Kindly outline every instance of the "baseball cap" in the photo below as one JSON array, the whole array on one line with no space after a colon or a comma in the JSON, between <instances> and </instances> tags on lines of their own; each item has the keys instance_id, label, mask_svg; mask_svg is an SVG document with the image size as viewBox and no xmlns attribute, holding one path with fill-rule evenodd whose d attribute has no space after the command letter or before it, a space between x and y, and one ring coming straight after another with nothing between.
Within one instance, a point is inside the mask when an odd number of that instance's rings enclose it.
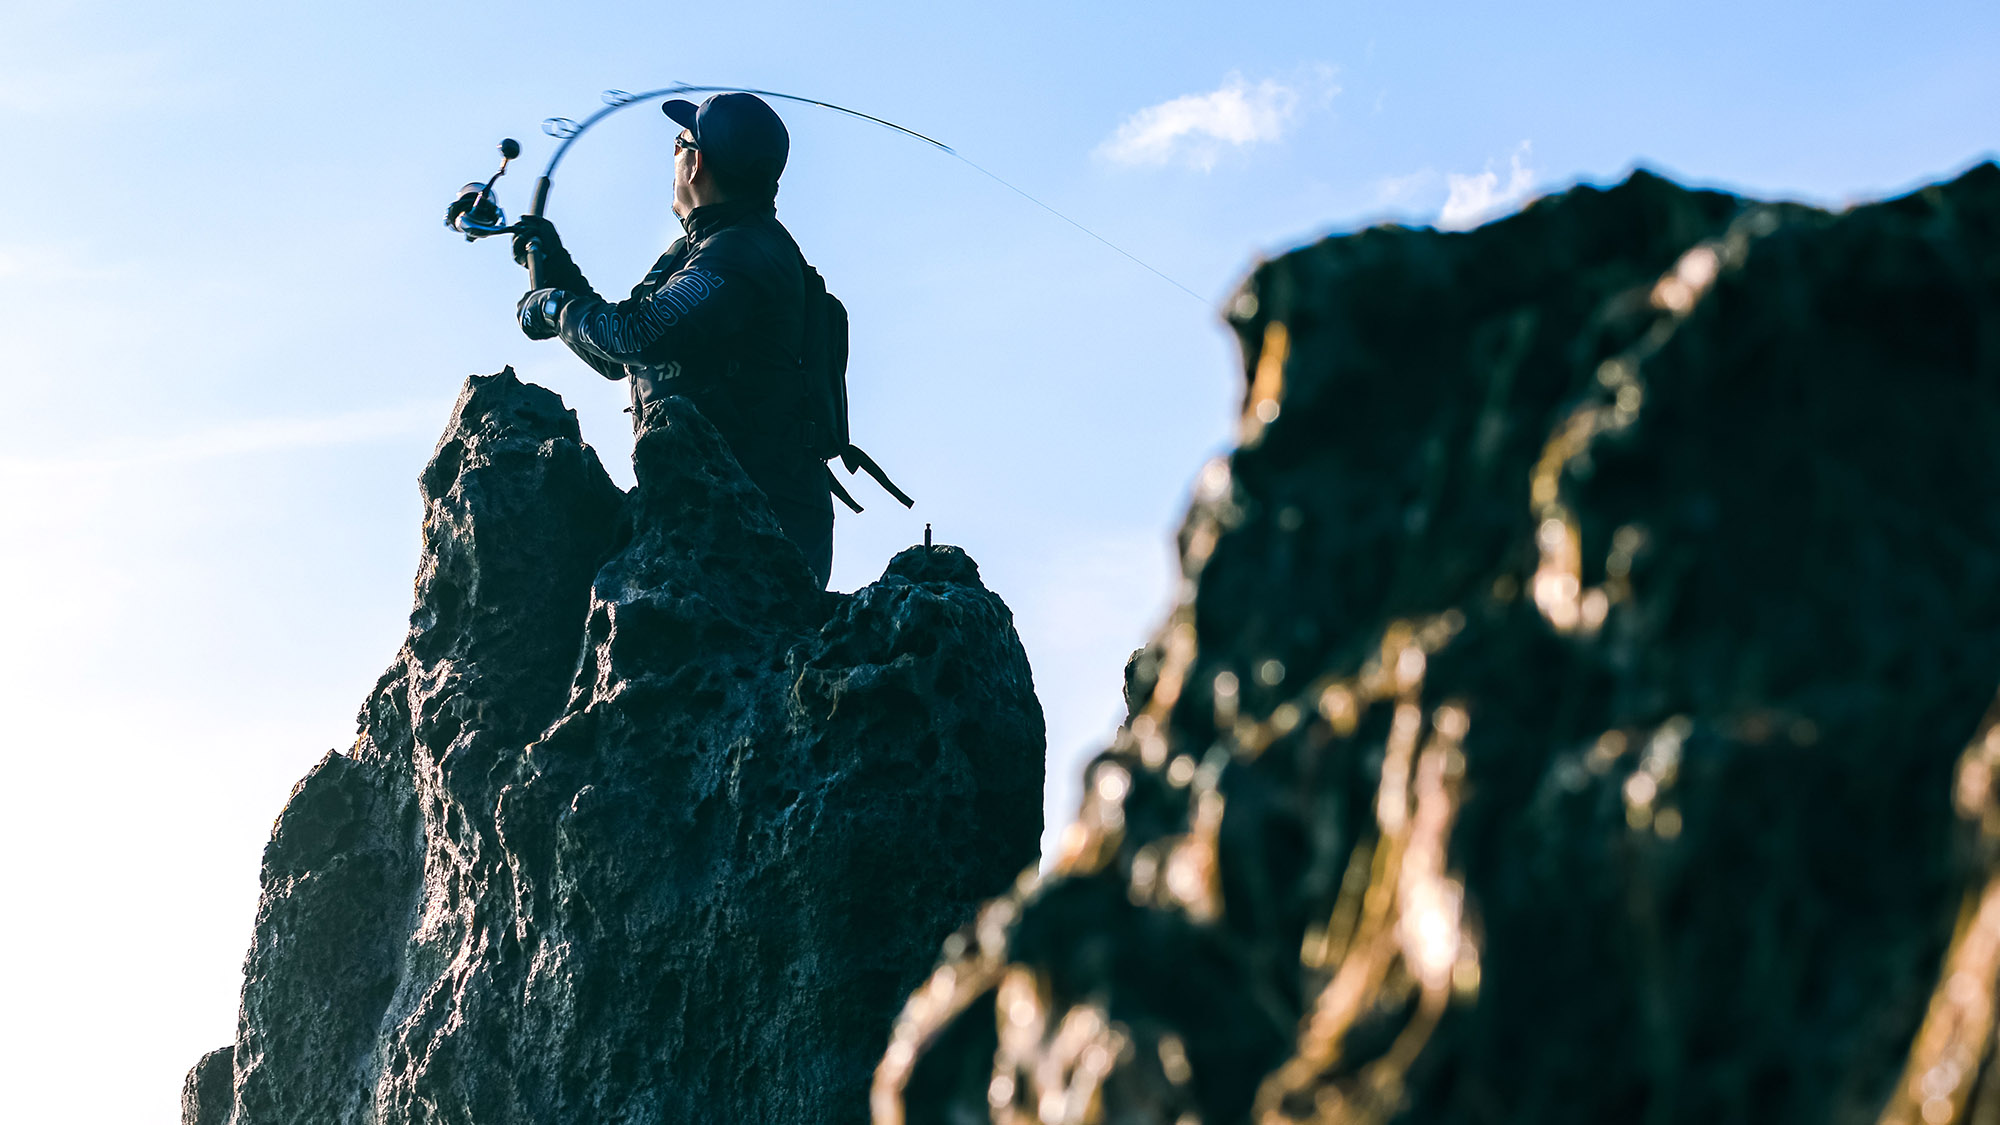
<instances>
[{"instance_id":1,"label":"baseball cap","mask_svg":"<svg viewBox=\"0 0 2000 1125\"><path fill-rule=\"evenodd\" d=\"M772 107L752 93L732 92L712 95L699 106L685 100L668 100L661 106L664 114L691 133L704 158L733 173L776 182L785 167L789 151L789 132Z\"/></svg>"}]
</instances>

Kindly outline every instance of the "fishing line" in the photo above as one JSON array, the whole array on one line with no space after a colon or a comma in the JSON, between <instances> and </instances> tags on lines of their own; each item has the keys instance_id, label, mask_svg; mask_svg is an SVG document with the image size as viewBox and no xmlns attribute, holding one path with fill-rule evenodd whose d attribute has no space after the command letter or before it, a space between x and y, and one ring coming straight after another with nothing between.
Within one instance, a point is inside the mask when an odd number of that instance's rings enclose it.
<instances>
[{"instance_id":1,"label":"fishing line","mask_svg":"<svg viewBox=\"0 0 2000 1125\"><path fill-rule=\"evenodd\" d=\"M820 107L865 120L924 142L950 156L1044 210L1206 306L1210 303L1193 289L1017 185L938 140L885 119L827 101L762 89L677 83L665 88L636 94L611 89L602 95L606 105L580 122L558 116L541 122L544 133L561 140L538 182L529 215L542 214L553 174L571 145L602 118L635 103L687 93L745 93ZM503 224L482 223L469 216L452 225L470 238L502 232ZM492 180L488 180L482 198L490 196Z\"/></svg>"},{"instance_id":2,"label":"fishing line","mask_svg":"<svg viewBox=\"0 0 2000 1125\"><path fill-rule=\"evenodd\" d=\"M961 154L947 149L955 157L979 172L1038 206L1109 248L1179 289L1206 307L1210 302L1187 286L1036 197Z\"/></svg>"},{"instance_id":3,"label":"fishing line","mask_svg":"<svg viewBox=\"0 0 2000 1125\"><path fill-rule=\"evenodd\" d=\"M1042 200L940 141L881 118L824 101L770 91L744 88L679 85L674 92L724 93L738 92L783 99L812 105L859 117L926 142L1063 221L1175 287L1206 306L1209 302L1192 289Z\"/></svg>"}]
</instances>

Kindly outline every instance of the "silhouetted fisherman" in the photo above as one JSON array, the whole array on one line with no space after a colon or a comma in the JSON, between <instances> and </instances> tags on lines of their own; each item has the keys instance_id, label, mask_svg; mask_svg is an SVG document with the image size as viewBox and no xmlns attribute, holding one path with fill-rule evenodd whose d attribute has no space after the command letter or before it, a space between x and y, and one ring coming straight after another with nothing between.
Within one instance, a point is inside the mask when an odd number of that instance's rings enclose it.
<instances>
[{"instance_id":1,"label":"silhouetted fisherman","mask_svg":"<svg viewBox=\"0 0 2000 1125\"><path fill-rule=\"evenodd\" d=\"M563 247L552 223L533 215L520 220L513 244L515 260L529 267L532 289L517 305L521 327L532 340L559 336L577 355L607 378L630 380L635 429L643 424L646 404L667 395L685 395L717 427L752 480L764 491L787 536L799 546L824 586L831 567L833 516L827 467L813 451L801 361L806 331L804 258L775 215L775 193L790 150L787 128L767 103L750 93L723 93L702 102L666 101L662 111L683 129L675 141L673 209L686 230L624 301L612 303L597 295Z\"/></svg>"}]
</instances>

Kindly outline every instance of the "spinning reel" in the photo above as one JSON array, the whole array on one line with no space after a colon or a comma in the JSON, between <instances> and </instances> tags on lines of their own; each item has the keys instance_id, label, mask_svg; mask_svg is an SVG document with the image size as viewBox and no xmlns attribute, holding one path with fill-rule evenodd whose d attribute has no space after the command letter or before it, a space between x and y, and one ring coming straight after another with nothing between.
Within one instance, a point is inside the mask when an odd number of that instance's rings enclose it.
<instances>
[{"instance_id":1,"label":"spinning reel","mask_svg":"<svg viewBox=\"0 0 2000 1125\"><path fill-rule=\"evenodd\" d=\"M502 157L500 168L486 181L465 184L448 208L445 220L446 226L464 235L467 242L493 235L511 233L515 228L510 225L493 192L494 183L506 172L509 163L520 155L520 144L512 138L505 138L497 145ZM545 198L547 181L545 177L537 194L537 207L530 210L533 215Z\"/></svg>"}]
</instances>

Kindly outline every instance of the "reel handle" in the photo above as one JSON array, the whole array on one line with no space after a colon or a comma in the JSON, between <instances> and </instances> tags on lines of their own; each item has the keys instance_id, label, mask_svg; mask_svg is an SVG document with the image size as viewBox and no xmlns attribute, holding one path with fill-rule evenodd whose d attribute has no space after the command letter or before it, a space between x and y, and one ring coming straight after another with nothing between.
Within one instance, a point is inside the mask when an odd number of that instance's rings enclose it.
<instances>
[{"instance_id":1,"label":"reel handle","mask_svg":"<svg viewBox=\"0 0 2000 1125\"><path fill-rule=\"evenodd\" d=\"M461 190L460 199L464 206L455 203L448 225L471 241L489 236L514 233L519 226L508 223L492 194L493 184L506 172L508 164L520 154L519 143L508 137L498 147L502 157L500 168L482 185L474 183ZM525 247L530 288L544 288L542 275L545 265L545 257L539 239L531 238ZM532 203L525 213L527 217L539 216L544 210L551 185L550 176L544 175L537 179Z\"/></svg>"},{"instance_id":2,"label":"reel handle","mask_svg":"<svg viewBox=\"0 0 2000 1125\"><path fill-rule=\"evenodd\" d=\"M498 234L511 233L514 228L507 224L504 212L493 197L492 190L496 181L506 173L509 163L520 155L520 145L514 138L504 138L497 147L502 158L499 168L484 184L468 184L448 212L447 226L465 235L467 241ZM547 193L547 177L543 176L538 186L536 206L529 214L536 214Z\"/></svg>"}]
</instances>

